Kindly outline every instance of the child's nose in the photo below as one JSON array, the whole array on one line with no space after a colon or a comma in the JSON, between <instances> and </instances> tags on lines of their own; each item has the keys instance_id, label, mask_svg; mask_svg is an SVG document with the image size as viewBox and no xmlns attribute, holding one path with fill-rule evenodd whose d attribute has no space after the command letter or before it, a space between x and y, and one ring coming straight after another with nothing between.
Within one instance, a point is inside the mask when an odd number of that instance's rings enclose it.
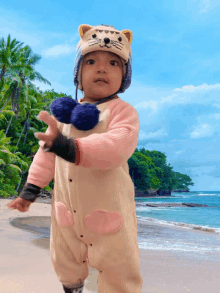
<instances>
[{"instance_id":1,"label":"child's nose","mask_svg":"<svg viewBox=\"0 0 220 293\"><path fill-rule=\"evenodd\" d=\"M99 71L106 72L107 71L107 67L105 63L99 63L97 67L98 72Z\"/></svg>"}]
</instances>

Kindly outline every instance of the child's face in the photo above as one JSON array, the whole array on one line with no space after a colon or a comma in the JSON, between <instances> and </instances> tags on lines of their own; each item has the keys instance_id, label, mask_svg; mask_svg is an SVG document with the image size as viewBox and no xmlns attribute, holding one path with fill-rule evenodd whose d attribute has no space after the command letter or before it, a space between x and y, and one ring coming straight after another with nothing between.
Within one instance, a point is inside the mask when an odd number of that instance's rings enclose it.
<instances>
[{"instance_id":1,"label":"child's face","mask_svg":"<svg viewBox=\"0 0 220 293\"><path fill-rule=\"evenodd\" d=\"M100 51L97 51L86 54L83 60L82 69L82 85L84 93L85 100L92 102L101 100L101 99L109 96L114 93L118 91L121 85L122 81L123 71L122 62L120 58L115 54L110 52ZM102 78L106 81L98 81L96 80Z\"/></svg>"}]
</instances>

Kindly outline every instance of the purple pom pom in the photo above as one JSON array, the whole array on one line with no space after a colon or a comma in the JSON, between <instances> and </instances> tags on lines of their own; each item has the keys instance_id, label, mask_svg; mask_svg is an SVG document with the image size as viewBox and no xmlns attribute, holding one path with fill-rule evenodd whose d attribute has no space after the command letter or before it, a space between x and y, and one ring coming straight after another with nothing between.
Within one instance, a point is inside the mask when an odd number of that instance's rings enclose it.
<instances>
[{"instance_id":1,"label":"purple pom pom","mask_svg":"<svg viewBox=\"0 0 220 293\"><path fill-rule=\"evenodd\" d=\"M87 131L85 130L89 130L93 128L98 124L99 120L99 113L101 112L97 107L96 105L87 103L83 105L79 104L77 105L71 115L70 119L70 123L72 123L77 129Z\"/></svg>"},{"instance_id":2,"label":"purple pom pom","mask_svg":"<svg viewBox=\"0 0 220 293\"><path fill-rule=\"evenodd\" d=\"M78 105L79 103L69 97L62 97L55 100L51 103L50 108L53 114L56 118L57 120L67 124L71 124L70 119L72 110L76 107L77 103Z\"/></svg>"}]
</instances>

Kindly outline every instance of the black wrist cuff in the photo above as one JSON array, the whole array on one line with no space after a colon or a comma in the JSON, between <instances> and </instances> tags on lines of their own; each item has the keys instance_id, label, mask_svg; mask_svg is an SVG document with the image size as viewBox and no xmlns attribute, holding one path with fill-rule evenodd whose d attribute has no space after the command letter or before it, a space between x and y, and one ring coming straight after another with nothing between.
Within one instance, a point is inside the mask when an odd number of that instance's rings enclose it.
<instances>
[{"instance_id":1,"label":"black wrist cuff","mask_svg":"<svg viewBox=\"0 0 220 293\"><path fill-rule=\"evenodd\" d=\"M60 132L59 131L59 135L54 139L53 144L50 148L45 148L44 151L48 152L52 152L59 156L65 160L69 162L75 163L76 155L76 146L73 138L71 138L69 139Z\"/></svg>"},{"instance_id":2,"label":"black wrist cuff","mask_svg":"<svg viewBox=\"0 0 220 293\"><path fill-rule=\"evenodd\" d=\"M40 193L42 188L39 187L33 184L29 183L26 184L28 185L25 185L20 195L18 196L22 198L30 201L33 202L36 200L38 194L39 195Z\"/></svg>"}]
</instances>

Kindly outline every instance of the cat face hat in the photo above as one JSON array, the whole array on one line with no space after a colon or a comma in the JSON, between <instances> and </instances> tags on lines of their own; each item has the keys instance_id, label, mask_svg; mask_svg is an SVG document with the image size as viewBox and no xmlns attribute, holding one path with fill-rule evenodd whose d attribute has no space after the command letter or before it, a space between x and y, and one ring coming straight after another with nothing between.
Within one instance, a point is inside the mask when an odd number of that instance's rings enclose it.
<instances>
[{"instance_id":1,"label":"cat face hat","mask_svg":"<svg viewBox=\"0 0 220 293\"><path fill-rule=\"evenodd\" d=\"M121 58L124 70L123 74L123 78L121 86L117 93L122 93L129 87L131 83L132 67L132 52L130 47L132 40L132 32L128 29L120 31L116 30L114 27L105 25L94 26L83 24L79 26L79 34L81 38L77 46L76 51L76 56L74 70L74 83L76 87L76 91L78 89L82 90L81 78L82 64L83 57L87 54L91 52L98 51L104 51L111 52L117 55Z\"/></svg>"}]
</instances>

